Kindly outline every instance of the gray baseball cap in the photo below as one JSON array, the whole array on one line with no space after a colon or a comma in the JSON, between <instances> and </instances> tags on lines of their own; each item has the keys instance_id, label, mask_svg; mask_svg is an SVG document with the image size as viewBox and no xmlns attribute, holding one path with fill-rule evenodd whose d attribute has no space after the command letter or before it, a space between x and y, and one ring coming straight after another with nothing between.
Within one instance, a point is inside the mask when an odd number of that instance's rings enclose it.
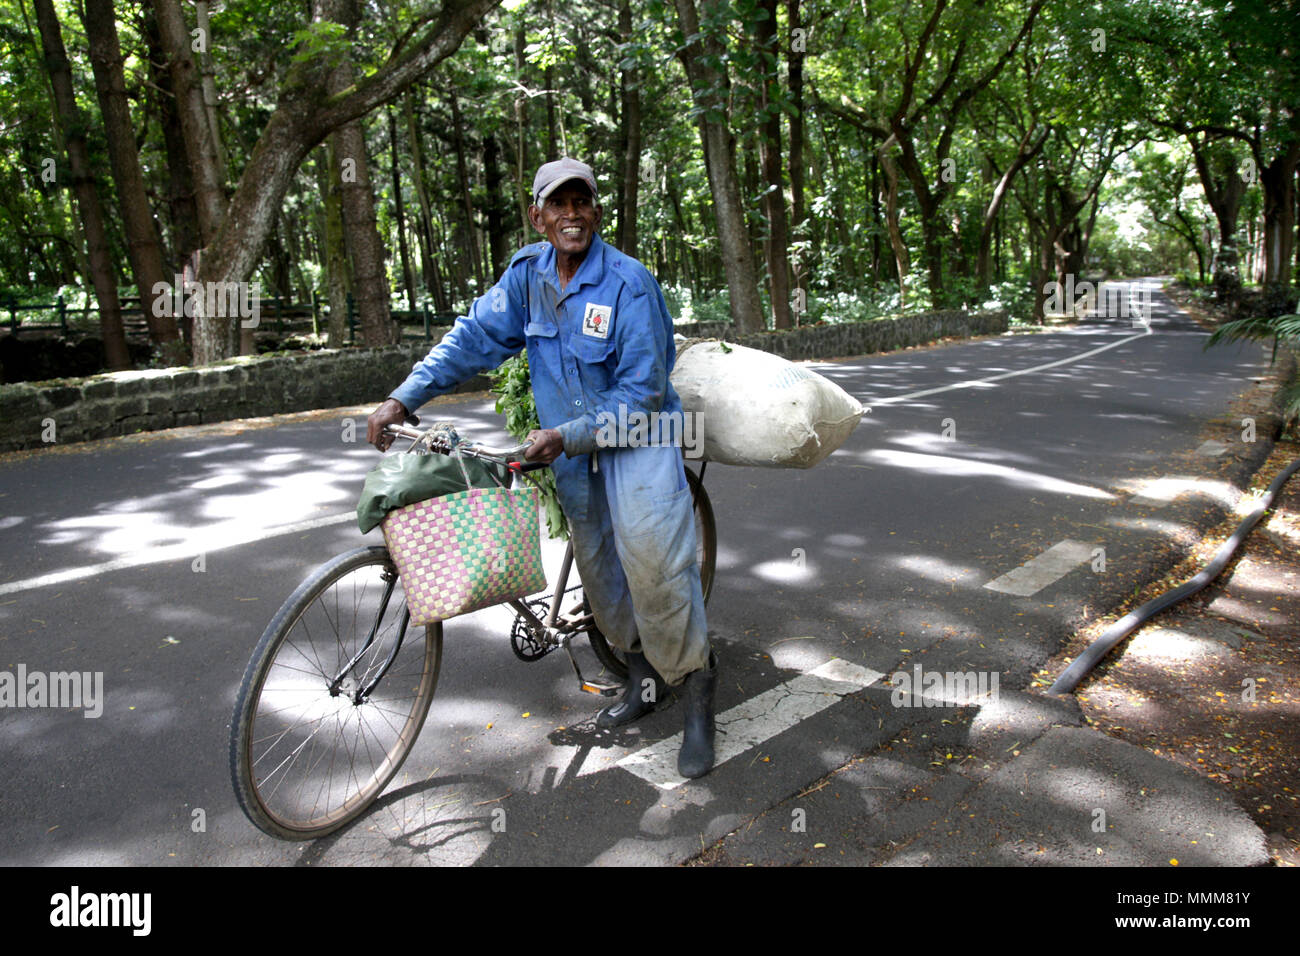
<instances>
[{"instance_id":1,"label":"gray baseball cap","mask_svg":"<svg viewBox=\"0 0 1300 956\"><path fill-rule=\"evenodd\" d=\"M592 169L586 164L568 157L546 163L539 168L535 176L533 186L533 202L539 204L564 183L574 179L580 180L590 188L594 202L597 196L596 180Z\"/></svg>"}]
</instances>

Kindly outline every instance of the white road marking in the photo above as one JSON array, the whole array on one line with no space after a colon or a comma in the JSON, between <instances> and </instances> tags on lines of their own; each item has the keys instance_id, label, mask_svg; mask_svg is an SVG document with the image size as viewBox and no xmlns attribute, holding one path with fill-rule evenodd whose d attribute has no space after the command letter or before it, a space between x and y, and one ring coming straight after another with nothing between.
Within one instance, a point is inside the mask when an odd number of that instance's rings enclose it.
<instances>
[{"instance_id":1,"label":"white road marking","mask_svg":"<svg viewBox=\"0 0 1300 956\"><path fill-rule=\"evenodd\" d=\"M193 561L197 556L281 536L357 520L355 511L312 519L277 527L251 527L227 528L216 534L199 529L193 538L179 544L157 547L102 563L66 569L31 578L0 584L0 596L64 583L122 569L181 560Z\"/></svg>"},{"instance_id":2,"label":"white road marking","mask_svg":"<svg viewBox=\"0 0 1300 956\"><path fill-rule=\"evenodd\" d=\"M1224 454L1227 450L1227 446L1222 443L1215 440L1207 440L1197 449L1196 453L1201 456L1214 457Z\"/></svg>"},{"instance_id":3,"label":"white road marking","mask_svg":"<svg viewBox=\"0 0 1300 956\"><path fill-rule=\"evenodd\" d=\"M1144 331L1100 347L1063 359L1030 368L1004 373L984 378L971 380L940 387L874 400L863 400L863 404L873 407L892 404L957 389L971 388L1072 363L1153 334L1149 325L1144 327Z\"/></svg>"},{"instance_id":4,"label":"white road marking","mask_svg":"<svg viewBox=\"0 0 1300 956\"><path fill-rule=\"evenodd\" d=\"M832 659L811 671L791 679L732 708L716 717L715 768L838 702L841 698L871 685L886 675L839 659ZM682 743L682 732L626 756L614 764L662 789L671 790L688 781L677 773L677 759ZM592 767L589 772L598 772L603 767Z\"/></svg>"},{"instance_id":5,"label":"white road marking","mask_svg":"<svg viewBox=\"0 0 1300 956\"><path fill-rule=\"evenodd\" d=\"M1091 557L1096 546L1066 538L1023 565L982 585L991 590L1024 597L1031 596L1057 580Z\"/></svg>"}]
</instances>

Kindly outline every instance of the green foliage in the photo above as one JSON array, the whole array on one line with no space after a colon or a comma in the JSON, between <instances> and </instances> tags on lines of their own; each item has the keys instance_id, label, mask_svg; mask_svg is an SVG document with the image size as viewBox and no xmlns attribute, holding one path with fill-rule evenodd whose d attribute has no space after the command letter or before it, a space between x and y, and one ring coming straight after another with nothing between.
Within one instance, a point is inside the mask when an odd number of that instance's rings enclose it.
<instances>
[{"instance_id":1,"label":"green foliage","mask_svg":"<svg viewBox=\"0 0 1300 956\"><path fill-rule=\"evenodd\" d=\"M1252 317L1224 323L1217 328L1206 341L1205 350L1215 345L1239 341L1272 341L1270 363L1275 362L1279 347L1283 345L1294 352L1300 352L1300 313L1273 317ZM1290 423L1300 422L1300 385L1291 385L1280 396L1284 418Z\"/></svg>"},{"instance_id":2,"label":"green foliage","mask_svg":"<svg viewBox=\"0 0 1300 956\"><path fill-rule=\"evenodd\" d=\"M988 296L981 305L982 310L1006 310L1012 325L1021 325L1031 323L1035 298L1035 292L1031 283L1027 280L1010 280L992 285L988 291Z\"/></svg>"},{"instance_id":3,"label":"green foliage","mask_svg":"<svg viewBox=\"0 0 1300 956\"><path fill-rule=\"evenodd\" d=\"M526 351L522 352L505 362L489 375L493 383L491 391L497 395L496 412L505 416L506 431L518 441L524 441L529 432L541 428L532 392ZM532 481L539 489L549 534L552 538L568 539L567 521L560 506L553 471L549 468L530 473L525 477Z\"/></svg>"},{"instance_id":4,"label":"green foliage","mask_svg":"<svg viewBox=\"0 0 1300 956\"><path fill-rule=\"evenodd\" d=\"M787 74L793 54L789 7L778 3L775 49L756 42L765 14L756 0L695 0L704 35L724 48L706 64L724 75L709 106L736 138L736 166L756 259L765 230L758 156L766 117L780 114L784 194L791 199L789 136L802 119L805 218L789 232L804 295L803 323L869 321L900 311L899 283L884 217L881 141L896 112L910 133L920 178L898 177L899 225L910 261L906 308L1006 307L1015 322L1030 319L1043 209L1105 177L1088 269L1116 275L1191 270L1207 209L1178 124L1239 131L1206 144L1216 163L1238 169L1251 154L1251 135L1265 161L1297 135L1294 118L1300 98L1300 26L1286 4L1195 0L1061 0L1043 6L1026 41L987 86L980 85L1021 29L1029 4L1010 0L951 0L943 5L882 0L803 0L804 105L798 116ZM398 253L396 166L415 296L436 309L466 305L518 247L537 238L524 222L525 195L537 165L564 152L592 163L600 183L606 241L614 240L626 148L621 96L635 90L640 104L640 180L636 207L637 255L661 282L672 313L680 321L729 322L730 307L695 105L679 56L685 43L673 1L635 0L626 34L614 2L509 0L488 13L454 56L400 99L361 119L395 307L406 308L407 276ZM29 301L53 302L52 288L85 299L84 250L29 4L0 0L0 132L0 288L32 292ZM368 6L356 31L309 19L306 6L275 0L229 0L212 9L211 57L229 188L238 182L294 63L347 56L359 81L428 22L436 7L407 1ZM164 109L137 5L118 24L140 159L169 270L181 264ZM281 279L298 291L323 290L323 186L312 159L277 211L277 228L258 269L265 290ZM86 45L75 4L58 1L74 82L107 219L119 283L127 287L131 273ZM1041 151L1013 177L997 219L997 252L986 290L973 278L985 211L1022 138L1043 128L1051 131ZM1131 147L1144 136L1160 143L1105 172L1106 149ZM1256 180L1241 202L1242 224L1262 216L1265 193ZM415 190L417 174L427 195L431 221L424 223ZM923 215L919 198L928 189L941 197L935 212ZM776 76L775 101L762 103L763 78ZM941 281L931 294L928 266L937 259ZM43 162L54 159L58 180L42 180Z\"/></svg>"},{"instance_id":5,"label":"green foliage","mask_svg":"<svg viewBox=\"0 0 1300 956\"><path fill-rule=\"evenodd\" d=\"M295 48L291 63L297 64L324 57L339 58L348 53L349 45L346 28L340 24L324 21L316 21L297 31L294 35Z\"/></svg>"}]
</instances>

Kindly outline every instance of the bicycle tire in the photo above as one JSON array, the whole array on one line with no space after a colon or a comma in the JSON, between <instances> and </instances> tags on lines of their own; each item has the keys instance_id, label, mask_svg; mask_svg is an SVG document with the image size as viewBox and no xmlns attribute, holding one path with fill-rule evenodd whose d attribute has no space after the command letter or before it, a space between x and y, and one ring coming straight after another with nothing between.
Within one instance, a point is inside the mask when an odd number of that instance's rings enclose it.
<instances>
[{"instance_id":1,"label":"bicycle tire","mask_svg":"<svg viewBox=\"0 0 1300 956\"><path fill-rule=\"evenodd\" d=\"M697 557L704 600L707 605L712 589L716 568L717 548L715 519L710 500L700 478L691 469L685 468L687 481L692 493L693 507L696 521ZM627 668L621 651L611 645L593 621L588 635L593 651L604 666L619 679L626 679Z\"/></svg>"},{"instance_id":2,"label":"bicycle tire","mask_svg":"<svg viewBox=\"0 0 1300 956\"><path fill-rule=\"evenodd\" d=\"M442 629L439 623L422 628L406 626L405 595L397 578L381 620L378 615L386 574L397 575L386 547L368 546L342 554L314 570L289 597L270 622L252 654L238 692L231 725L230 764L232 782L239 805L251 822L264 832L288 840L316 839L334 832L362 815L402 766L423 725L436 688L441 659ZM383 667L400 632L403 640L391 666L364 701L350 697ZM337 693L330 693L329 684L362 649L373 623L374 641L348 672ZM351 591L351 622L339 603ZM340 755L347 766L335 771Z\"/></svg>"}]
</instances>

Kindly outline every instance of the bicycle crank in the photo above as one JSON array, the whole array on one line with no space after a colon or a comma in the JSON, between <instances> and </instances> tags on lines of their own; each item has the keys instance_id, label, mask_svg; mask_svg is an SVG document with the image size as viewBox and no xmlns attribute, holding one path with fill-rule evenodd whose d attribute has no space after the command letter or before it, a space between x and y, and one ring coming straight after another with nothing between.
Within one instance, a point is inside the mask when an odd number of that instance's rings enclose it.
<instances>
[{"instance_id":1,"label":"bicycle crank","mask_svg":"<svg viewBox=\"0 0 1300 956\"><path fill-rule=\"evenodd\" d=\"M511 648L516 657L526 662L535 662L557 648L559 642L548 640L544 630L538 634L538 626L533 624L523 615L517 612L511 632ZM529 606L538 609L543 613L547 610L547 602L544 598L529 602Z\"/></svg>"}]
</instances>

